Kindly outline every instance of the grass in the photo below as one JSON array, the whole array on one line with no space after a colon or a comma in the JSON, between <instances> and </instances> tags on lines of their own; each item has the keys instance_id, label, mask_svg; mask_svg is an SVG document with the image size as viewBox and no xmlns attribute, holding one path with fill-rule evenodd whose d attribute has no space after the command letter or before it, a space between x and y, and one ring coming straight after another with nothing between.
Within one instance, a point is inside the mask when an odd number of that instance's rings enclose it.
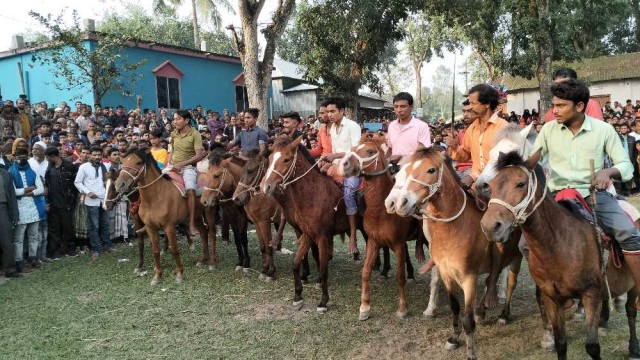
<instances>
[{"instance_id":1,"label":"grass","mask_svg":"<svg viewBox=\"0 0 640 360\"><path fill-rule=\"evenodd\" d=\"M298 312L292 308L293 284L291 269L292 255L277 256L278 280L269 283L258 280L256 270L245 276L234 271L236 258L234 245L219 244L219 267L213 272L193 266L200 251L189 251L185 244L181 242L181 255L186 265L185 282L177 285L173 275L174 265L171 256L163 255L164 278L159 286L150 286L152 263L148 250L146 261L147 276L140 277L133 274L137 255L135 247L121 246L119 253L102 257L94 263L86 256L57 261L23 278L5 282L0 287L0 359L145 359L168 358L211 359L367 359L371 358L420 359L466 359L464 348L451 352L444 350L443 345L451 330L448 306L444 292L440 292L440 307L434 320L424 320L421 315L428 301L428 278L422 276L407 286L410 316L406 321L396 320L397 294L393 269L390 279L373 279L371 318L363 323L357 320L360 295L360 263L353 263L346 254L346 245L336 241L336 254L330 265L330 297L328 314L317 314L315 308L321 293L311 285L304 287L305 306ZM519 277L520 282L516 290L511 324L504 326L494 324L500 309L489 310L487 324L479 325L477 342L480 359L555 359L555 354L543 352L539 347L541 325L534 298L534 287L525 265ZM625 315L613 312L608 334L600 339L604 359L626 359L628 333ZM583 324L569 321L569 358L585 360ZM250 233L253 269L258 270L260 259L255 233ZM287 231L284 245L295 251L292 234ZM129 262L118 263L119 258L129 258Z\"/></svg>"}]
</instances>

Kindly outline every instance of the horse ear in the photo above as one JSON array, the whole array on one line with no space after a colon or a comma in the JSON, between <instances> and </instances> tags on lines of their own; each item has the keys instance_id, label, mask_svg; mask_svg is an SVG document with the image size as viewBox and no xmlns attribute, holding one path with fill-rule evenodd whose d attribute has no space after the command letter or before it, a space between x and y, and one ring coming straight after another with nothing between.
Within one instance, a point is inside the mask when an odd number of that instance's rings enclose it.
<instances>
[{"instance_id":1,"label":"horse ear","mask_svg":"<svg viewBox=\"0 0 640 360\"><path fill-rule=\"evenodd\" d=\"M537 163L534 158L535 157L531 157L524 161L524 166L530 170L534 168Z\"/></svg>"},{"instance_id":2,"label":"horse ear","mask_svg":"<svg viewBox=\"0 0 640 360\"><path fill-rule=\"evenodd\" d=\"M523 139L526 139L528 136L533 126L533 124L530 124L524 128L520 131L520 135L521 135Z\"/></svg>"},{"instance_id":3,"label":"horse ear","mask_svg":"<svg viewBox=\"0 0 640 360\"><path fill-rule=\"evenodd\" d=\"M423 150L424 150L428 147L425 146L420 142L419 141L417 149L418 151Z\"/></svg>"},{"instance_id":4,"label":"horse ear","mask_svg":"<svg viewBox=\"0 0 640 360\"><path fill-rule=\"evenodd\" d=\"M301 142L303 137L302 135L301 135L291 142L289 146L291 146L293 148L297 148Z\"/></svg>"}]
</instances>

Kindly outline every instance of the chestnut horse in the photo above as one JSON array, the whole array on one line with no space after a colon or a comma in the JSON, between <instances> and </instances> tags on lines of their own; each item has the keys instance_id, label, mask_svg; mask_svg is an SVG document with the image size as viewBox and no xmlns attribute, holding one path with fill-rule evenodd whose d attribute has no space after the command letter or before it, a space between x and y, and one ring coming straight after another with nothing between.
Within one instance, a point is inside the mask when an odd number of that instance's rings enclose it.
<instances>
[{"instance_id":1,"label":"chestnut horse","mask_svg":"<svg viewBox=\"0 0 640 360\"><path fill-rule=\"evenodd\" d=\"M302 136L294 140L284 137L277 139L273 145L273 152L269 158L269 166L260 186L264 194L271 195L278 190L290 196L278 196L276 199L285 210L292 209L295 222L300 228L304 234L300 239L300 246L294 259L293 270L295 285L294 306L300 308L303 304L300 269L304 256L312 245L317 245L319 260L319 275L322 291L322 297L317 307L318 312L323 313L327 311L327 303L329 299L328 288L328 264L332 254L334 235L345 233L349 228L343 196L343 192L339 185L329 177L324 175L307 159L299 148Z\"/></svg>"},{"instance_id":2,"label":"chestnut horse","mask_svg":"<svg viewBox=\"0 0 640 360\"><path fill-rule=\"evenodd\" d=\"M181 263L176 235L176 224L183 224L188 227L189 215L187 199L183 197L181 191L160 171L154 158L144 149L135 149L127 154L122 160L122 169L115 183L116 191L122 194L133 185L136 184L140 195L141 203L138 213L144 225L147 237L151 240L155 269L155 273L151 283L155 285L159 283L162 275L162 268L160 259L159 232L162 228L168 240L170 251L174 258L176 265L176 281L182 282L184 278L182 261ZM203 220L203 206L196 206L195 223L202 240L204 247L207 242L208 236L207 228ZM203 257L207 257L208 253L203 247Z\"/></svg>"},{"instance_id":3,"label":"chestnut horse","mask_svg":"<svg viewBox=\"0 0 640 360\"><path fill-rule=\"evenodd\" d=\"M475 205L474 201L463 189L449 159L436 148L420 148L411 158L405 169L408 171L404 184L396 200L396 212L402 216L409 216L416 212L422 215L424 231L429 233L431 257L437 266L447 291L453 316L454 333L446 342L445 348L452 350L459 347L461 331L459 322L460 312L460 305L455 294L456 287L462 287L465 305L463 323L467 344L467 359L476 359L475 331L476 321L474 314L477 282L479 275L490 271L492 267L492 258L500 259L500 269L506 266L510 267L509 281L506 302L499 318L500 323L506 323L510 314L511 297L516 284L522 256L519 250L517 241L508 241L500 251L502 255L496 256L496 245L487 241L479 225L483 213ZM483 317L486 309L484 299L487 295L486 291L477 309L479 317ZM490 274L487 285L492 279Z\"/></svg>"},{"instance_id":4,"label":"chestnut horse","mask_svg":"<svg viewBox=\"0 0 640 360\"><path fill-rule=\"evenodd\" d=\"M235 157L231 157L225 158L224 152L216 151L212 151L209 156L209 167L206 176L206 185L200 200L201 204L208 208L216 208L218 204L225 220L229 223L233 231L238 258L235 270L247 274L251 269L247 235L248 219L245 209L234 204L231 198L234 190L234 178L239 178L245 160ZM216 252L215 236L211 244L214 255Z\"/></svg>"},{"instance_id":5,"label":"chestnut horse","mask_svg":"<svg viewBox=\"0 0 640 360\"><path fill-rule=\"evenodd\" d=\"M627 293L626 310L630 332L629 358L638 359L640 355L636 333L636 311L635 303L637 296L633 280L625 264L619 270L612 265L612 256L606 266L606 285L601 266L602 255L595 227L588 221L576 215L547 195L546 179L541 166L537 165L532 169L516 151L501 156L496 165L497 175L489 183L489 189L492 197L482 221L482 227L490 241L503 242L515 226L520 226L529 248L529 267L531 275L540 290L536 293L545 329L545 336L549 336L548 321L551 325L558 359L567 359L567 345L564 309L565 302L574 298L581 298L585 310L587 327L586 351L592 359L600 359L600 347L598 339L598 322L605 326L609 313L609 293L614 297Z\"/></svg>"},{"instance_id":6,"label":"chestnut horse","mask_svg":"<svg viewBox=\"0 0 640 360\"><path fill-rule=\"evenodd\" d=\"M381 247L389 247L396 255L396 262L397 268L396 279L399 289L399 305L396 314L399 319L406 319L408 310L405 289L406 278L404 273L405 261L408 268L412 266L407 246L407 240L418 239L422 222L410 217L401 217L396 214L388 214L385 210L384 200L394 186L394 181L389 171L385 158L385 154L381 146L385 139L375 140L363 136L359 145L353 148L353 152L348 152L339 163L338 173L342 176L363 176L365 180L364 193L366 208L364 215L364 228L369 237L366 247L365 261L362 270L362 289L359 319L364 320L369 319L370 309L370 298L371 294L370 283L372 269Z\"/></svg>"}]
</instances>

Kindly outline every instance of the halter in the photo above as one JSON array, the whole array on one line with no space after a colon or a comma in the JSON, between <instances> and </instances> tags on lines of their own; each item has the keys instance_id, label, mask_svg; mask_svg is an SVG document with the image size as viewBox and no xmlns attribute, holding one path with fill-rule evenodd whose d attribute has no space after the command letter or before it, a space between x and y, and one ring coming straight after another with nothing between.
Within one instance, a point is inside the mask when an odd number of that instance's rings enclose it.
<instances>
[{"instance_id":1,"label":"halter","mask_svg":"<svg viewBox=\"0 0 640 360\"><path fill-rule=\"evenodd\" d=\"M255 195L257 189L259 188L262 177L264 171L265 165L263 161L261 161L256 175L254 179L251 183L252 184L248 185L242 182L238 182L238 187L243 188L245 189L243 190L237 194L234 194L234 198L235 197L243 193L248 192L252 195Z\"/></svg>"},{"instance_id":2,"label":"halter","mask_svg":"<svg viewBox=\"0 0 640 360\"><path fill-rule=\"evenodd\" d=\"M132 178L133 182L131 183L136 183L144 172L146 175L146 164L144 164L141 168L137 169L129 166L123 165L121 172L123 172L127 175ZM130 173L127 169L137 172L135 176Z\"/></svg>"},{"instance_id":3,"label":"halter","mask_svg":"<svg viewBox=\"0 0 640 360\"><path fill-rule=\"evenodd\" d=\"M501 205L509 210L514 216L514 220L512 224L512 229L524 223L531 214L539 207L546 196L547 191L547 187L545 186L541 197L534 205L530 212L525 211L535 200L535 194L538 188L537 177L534 171L531 171L521 165L516 167L518 167L527 174L528 179L527 190L527 194L520 203L514 206L505 202L505 201L495 198L491 198L488 204L495 203Z\"/></svg>"},{"instance_id":4,"label":"halter","mask_svg":"<svg viewBox=\"0 0 640 360\"><path fill-rule=\"evenodd\" d=\"M226 177L229 172L226 168L222 167L223 171L222 172L222 177L220 182L217 188L210 188L206 186L205 185L204 190L206 190L214 192L214 198L222 197L224 194L222 190L222 188L225 182L226 178ZM227 199L221 199L223 200L218 199L218 203L222 203L227 202L232 200L233 198L232 197Z\"/></svg>"},{"instance_id":5,"label":"halter","mask_svg":"<svg viewBox=\"0 0 640 360\"><path fill-rule=\"evenodd\" d=\"M411 176L410 175L409 180L429 189L429 194L420 203L421 206L430 200L440 189L442 185L442 180L444 169L444 164L440 164L439 171L438 179L435 183L431 184L426 183L422 181L416 179ZM438 222L450 222L455 220L460 217L466 207L467 203L467 196L464 190L460 187L463 197L463 203L459 211L454 215L448 218L438 218L429 213L426 209L422 210L422 218L430 219L430 220Z\"/></svg>"},{"instance_id":6,"label":"halter","mask_svg":"<svg viewBox=\"0 0 640 360\"><path fill-rule=\"evenodd\" d=\"M376 152L376 154L369 157L364 158L360 156L355 152L350 151L345 154L345 158L348 158L350 156L355 157L359 164L359 171L358 175L366 176L369 177L373 177L381 175L387 173L387 168L386 163L382 170L370 173L364 171L364 168L369 166L373 164L377 165L380 160L379 157L379 152Z\"/></svg>"},{"instance_id":7,"label":"halter","mask_svg":"<svg viewBox=\"0 0 640 360\"><path fill-rule=\"evenodd\" d=\"M295 170L298 151L296 150L291 164L287 171L284 175L275 169L275 168L270 170L282 178L282 183L278 185L278 189L285 190L287 186L297 181L308 174L312 169L318 165L317 162L311 166L304 174L292 180L287 182L288 179L294 174Z\"/></svg>"}]
</instances>

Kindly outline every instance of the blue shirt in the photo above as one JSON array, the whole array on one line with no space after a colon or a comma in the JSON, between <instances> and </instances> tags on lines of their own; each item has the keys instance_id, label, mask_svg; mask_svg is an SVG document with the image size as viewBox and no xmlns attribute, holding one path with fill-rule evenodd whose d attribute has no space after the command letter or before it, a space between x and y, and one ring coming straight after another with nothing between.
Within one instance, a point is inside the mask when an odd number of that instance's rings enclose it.
<instances>
[{"instance_id":1,"label":"blue shirt","mask_svg":"<svg viewBox=\"0 0 640 360\"><path fill-rule=\"evenodd\" d=\"M259 149L259 145L266 145L268 141L269 136L264 130L257 126L255 126L249 129L243 129L237 136L235 140L234 139L234 144L239 145L243 154L246 154L255 149Z\"/></svg>"}]
</instances>

